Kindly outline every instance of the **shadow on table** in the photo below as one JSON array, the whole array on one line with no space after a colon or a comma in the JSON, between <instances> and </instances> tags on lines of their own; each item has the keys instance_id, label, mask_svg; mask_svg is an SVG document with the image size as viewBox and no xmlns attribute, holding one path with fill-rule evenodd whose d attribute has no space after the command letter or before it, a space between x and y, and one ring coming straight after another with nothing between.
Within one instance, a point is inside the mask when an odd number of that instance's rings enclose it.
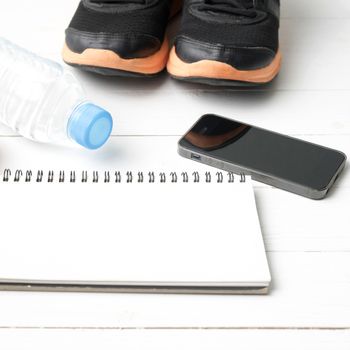
<instances>
[{"instance_id":1,"label":"shadow on table","mask_svg":"<svg viewBox=\"0 0 350 350\"><path fill-rule=\"evenodd\" d=\"M264 232L263 227L265 227L263 220L264 216L262 215L263 207L262 201L257 191L254 192L254 193L256 204L257 209L261 227L262 235L264 242L265 248L267 251L267 257L271 275L271 282L269 290L269 294L273 293L276 288L276 282L274 276L277 276L274 272L274 267L269 258L269 251L268 249L266 235L265 237L266 232Z\"/></svg>"},{"instance_id":2,"label":"shadow on table","mask_svg":"<svg viewBox=\"0 0 350 350\"><path fill-rule=\"evenodd\" d=\"M349 175L349 170L347 164L346 164L344 169L341 174L340 173L334 184L327 194L326 198L323 200L328 200L326 199L331 198L339 191L341 191L339 184L344 181L344 178Z\"/></svg>"},{"instance_id":3,"label":"shadow on table","mask_svg":"<svg viewBox=\"0 0 350 350\"><path fill-rule=\"evenodd\" d=\"M134 78L111 76L107 76L99 75L95 73L87 72L74 69L73 72L80 80L93 86L97 86L102 87L107 91L110 89L115 90L116 85L118 85L118 90L131 91L129 90L148 91L154 91L159 89L166 83L169 78L165 71L154 77L132 77Z\"/></svg>"}]
</instances>

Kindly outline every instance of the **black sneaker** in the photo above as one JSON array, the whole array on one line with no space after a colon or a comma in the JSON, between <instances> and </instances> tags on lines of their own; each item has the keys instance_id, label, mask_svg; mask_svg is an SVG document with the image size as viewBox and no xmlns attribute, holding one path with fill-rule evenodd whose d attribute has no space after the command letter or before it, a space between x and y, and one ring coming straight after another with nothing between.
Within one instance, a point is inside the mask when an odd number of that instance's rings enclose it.
<instances>
[{"instance_id":1,"label":"black sneaker","mask_svg":"<svg viewBox=\"0 0 350 350\"><path fill-rule=\"evenodd\" d=\"M63 50L63 58L66 63L94 72L106 75L139 76L151 76L160 72L165 68L169 53L169 45L166 36L166 28L170 16L181 8L180 1L174 0L82 0L66 32L66 40Z\"/></svg>"},{"instance_id":2,"label":"black sneaker","mask_svg":"<svg viewBox=\"0 0 350 350\"><path fill-rule=\"evenodd\" d=\"M187 0L184 5L182 21L180 31L175 40L175 45L171 52L167 68L172 76L179 79L217 85L261 84L270 82L279 72L281 64L281 55L279 51L279 40L278 36L280 4L280 0Z\"/></svg>"}]
</instances>

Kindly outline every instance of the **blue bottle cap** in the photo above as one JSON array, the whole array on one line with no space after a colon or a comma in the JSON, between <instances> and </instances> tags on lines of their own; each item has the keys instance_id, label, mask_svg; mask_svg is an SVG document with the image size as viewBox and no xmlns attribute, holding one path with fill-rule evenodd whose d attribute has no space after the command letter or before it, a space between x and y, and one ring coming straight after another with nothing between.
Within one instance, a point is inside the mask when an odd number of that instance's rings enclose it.
<instances>
[{"instance_id":1,"label":"blue bottle cap","mask_svg":"<svg viewBox=\"0 0 350 350\"><path fill-rule=\"evenodd\" d=\"M113 126L113 119L109 112L108 112L96 105L89 103L82 104L74 110L69 120L67 128L68 135L79 144L87 149L94 150L99 148L104 145L110 136Z\"/></svg>"}]
</instances>

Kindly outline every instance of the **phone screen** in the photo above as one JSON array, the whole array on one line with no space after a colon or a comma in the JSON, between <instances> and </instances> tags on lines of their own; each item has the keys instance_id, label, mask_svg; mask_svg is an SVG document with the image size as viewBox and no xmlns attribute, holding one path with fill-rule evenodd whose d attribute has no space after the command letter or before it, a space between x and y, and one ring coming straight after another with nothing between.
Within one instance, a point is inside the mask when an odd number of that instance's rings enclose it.
<instances>
[{"instance_id":1,"label":"phone screen","mask_svg":"<svg viewBox=\"0 0 350 350\"><path fill-rule=\"evenodd\" d=\"M180 141L179 146L198 154L202 154L218 160L225 161L257 173L263 174L298 184L309 188L321 190L327 187L339 169L343 165L346 158L344 154L340 152L290 137L228 119L214 115L204 115ZM201 157L197 155L197 161Z\"/></svg>"}]
</instances>

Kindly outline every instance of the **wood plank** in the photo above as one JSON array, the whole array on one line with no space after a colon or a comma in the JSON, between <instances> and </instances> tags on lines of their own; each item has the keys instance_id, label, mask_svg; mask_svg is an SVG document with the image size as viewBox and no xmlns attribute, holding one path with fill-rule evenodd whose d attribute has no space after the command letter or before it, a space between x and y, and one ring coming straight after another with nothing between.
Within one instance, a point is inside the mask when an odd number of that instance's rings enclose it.
<instances>
[{"instance_id":1,"label":"wood plank","mask_svg":"<svg viewBox=\"0 0 350 350\"><path fill-rule=\"evenodd\" d=\"M350 30L350 22L346 19L312 19L285 19L281 21L281 48L283 56L283 66L280 74L273 84L260 88L264 90L301 90L316 91L325 90L330 91L349 90L348 80L344 77L348 76L350 72L349 60L350 54L347 37ZM22 25L32 29L25 33L16 29L15 24L7 23L7 27L1 23L0 28L3 36L44 56L61 62L61 49L64 39L64 30L69 22L70 16L60 21L45 22L39 27L26 19ZM219 87L210 87L191 84L178 83L164 78L162 84L162 88L169 93L173 93L179 89L183 91L191 91L200 89L208 91L223 90ZM152 80L143 81L131 79L110 78L120 90L151 90Z\"/></svg>"},{"instance_id":2,"label":"wood plank","mask_svg":"<svg viewBox=\"0 0 350 350\"><path fill-rule=\"evenodd\" d=\"M300 92L296 91L279 91L275 92L263 91L218 91L214 92L206 91L185 91L179 88L175 93L169 93L161 88L161 80L156 87L156 81L151 82L150 91L120 91L115 81L88 75L82 77L89 98L111 112L115 119L114 135L181 135L190 128L200 116L206 113L214 113L287 134L295 135L310 134L350 134L350 123L348 97L350 92L344 91L317 92L313 91ZM0 135L15 135L17 134L0 124Z\"/></svg>"},{"instance_id":3,"label":"wood plank","mask_svg":"<svg viewBox=\"0 0 350 350\"><path fill-rule=\"evenodd\" d=\"M347 213L350 203L350 189L337 188L331 193L327 199L320 201L312 201L277 189L267 188L255 188L255 195L262 229L265 241L266 251L287 251L322 252L339 251L350 252L350 220Z\"/></svg>"},{"instance_id":4,"label":"wood plank","mask_svg":"<svg viewBox=\"0 0 350 350\"><path fill-rule=\"evenodd\" d=\"M281 2L281 10L282 18L346 18L350 18L350 4L348 0L337 0L333 1L323 0L310 0L306 1L302 0L285 0Z\"/></svg>"},{"instance_id":5,"label":"wood plank","mask_svg":"<svg viewBox=\"0 0 350 350\"><path fill-rule=\"evenodd\" d=\"M270 296L203 296L90 294L9 293L0 292L0 325L10 327L171 327L294 327L332 328L350 326L350 279L347 267L350 263L350 253L268 253L272 274L273 284Z\"/></svg>"},{"instance_id":6,"label":"wood plank","mask_svg":"<svg viewBox=\"0 0 350 350\"><path fill-rule=\"evenodd\" d=\"M28 347L59 349L66 347L139 349L178 348L225 349L234 345L238 349L255 349L258 343L261 349L349 349L350 341L350 278L348 273L350 242L350 225L347 212L350 202L350 176L347 170L327 201L315 202L256 183L256 197L272 271L274 284L270 295L266 297L236 297L50 294L0 293L0 337L2 346L12 350ZM234 91L173 82L166 75L151 81L136 81L95 77L74 71L85 86L89 97L110 110L116 118L115 135L155 135L159 137L115 137L105 149L94 153L35 144L17 137L0 137L0 168L72 168L83 169L127 168L159 168L193 169L202 166L182 159L176 155L176 141L202 113L214 112L340 149L349 154L350 148L349 136L350 132L348 97L350 88L348 83L350 52L348 43L350 4L349 0L286 0L282 2L281 46L284 57L284 64L279 78L271 85L261 89ZM64 0L53 2L38 0L30 3L20 0L16 2L8 2L2 11L1 34L45 56L59 60L64 31L79 1ZM6 327L111 327L117 329L7 329ZM15 135L6 128L0 125L0 135ZM191 329L165 329L168 327L188 327ZM160 135L175 135L168 138Z\"/></svg>"},{"instance_id":7,"label":"wood plank","mask_svg":"<svg viewBox=\"0 0 350 350\"><path fill-rule=\"evenodd\" d=\"M177 143L180 137L176 136L113 136L105 146L96 151L86 150L78 146L70 148L38 143L19 137L0 137L0 171L5 168L18 169L53 169L62 170L66 169L85 170L110 170L117 169L152 170L156 171L169 170L197 169L198 168L215 170L202 164L180 157L177 152ZM301 139L337 149L350 155L350 139L348 135L301 135ZM350 178L346 169L344 175L340 177L337 186L350 187Z\"/></svg>"},{"instance_id":8,"label":"wood plank","mask_svg":"<svg viewBox=\"0 0 350 350\"><path fill-rule=\"evenodd\" d=\"M303 0L284 0L281 5L281 18L288 18L350 18L350 8L348 0L334 0L331 2L327 0L309 0L306 2ZM52 20L58 17L65 17L72 15L78 4L78 0L74 1L68 0L61 0L59 4L49 4L44 0L35 0L36 6L31 6L27 1L22 1L21 6L17 6L12 3L7 4L6 7L1 11L4 13L12 13L37 15L39 10L46 13L46 18Z\"/></svg>"},{"instance_id":9,"label":"wood plank","mask_svg":"<svg viewBox=\"0 0 350 350\"><path fill-rule=\"evenodd\" d=\"M350 223L347 212L350 204L350 176L347 168L326 200L314 201L270 187L260 183L255 183L256 200L267 250L272 251L350 251ZM191 171L196 169L216 171L215 169L184 159L177 155L176 148L177 137L113 137L106 147L96 152L92 152L75 148L69 149L53 146L42 145L17 137L0 137L0 177L5 168L10 168L13 172L17 169L25 170L29 169L60 170L109 170L114 171L131 169L137 171L187 170ZM309 136L304 138L309 140L344 150L350 155L350 138L346 135L341 136Z\"/></svg>"},{"instance_id":10,"label":"wood plank","mask_svg":"<svg viewBox=\"0 0 350 350\"><path fill-rule=\"evenodd\" d=\"M348 350L350 346L350 330L325 330L321 331L313 330L309 331L303 330L196 330L74 330L46 330L40 329L32 330L6 329L0 331L2 346L9 350L23 350L23 347L28 348L59 350L67 348L76 348L88 350L96 349L113 350L117 348L125 350L137 350L141 349L158 350L162 349L175 350L181 349L206 350L212 349L223 350L234 348L238 350L255 349L258 343L261 350L293 350L297 349L310 350Z\"/></svg>"},{"instance_id":11,"label":"wood plank","mask_svg":"<svg viewBox=\"0 0 350 350\"><path fill-rule=\"evenodd\" d=\"M284 65L280 76L275 83L262 89L244 90L226 90L190 84L182 84L171 80L165 74L157 79L147 80L114 79L85 74L71 68L86 88L88 97L112 112L116 120L115 134L124 135L178 135L188 128L201 114L213 112L289 133L309 134L314 133L321 134L350 133L350 124L348 116L348 84L347 80L350 57L347 34L350 30L350 23L347 19L291 18L281 22L281 45L284 56ZM42 4L41 12L50 5L50 10L42 16L39 23L36 16L29 16L27 12L21 23L30 30L24 32L18 30L15 22L11 20L11 11L18 11L18 5L11 9L7 7L8 14L0 25L0 29L3 35L43 55L61 61L60 52L64 36L64 28L68 22L67 13L73 13L76 5L68 1L64 6L59 4L56 12L51 7L56 5ZM0 125L0 135L14 135L6 128ZM342 13L346 13L347 6L341 3ZM314 10L326 7L313 4ZM331 73L325 72L325 67L331 67ZM26 11L33 11L34 7L30 10L24 5ZM301 6L309 8L309 5L299 4Z\"/></svg>"},{"instance_id":12,"label":"wood plank","mask_svg":"<svg viewBox=\"0 0 350 350\"><path fill-rule=\"evenodd\" d=\"M344 78L350 74L349 60L350 52L347 39L350 28L350 23L348 19L350 11L349 3L343 0L328 2L322 0L322 7L319 1L315 0L306 5L303 1L290 0L283 11L284 17L281 22L281 47L284 57L284 64L280 76L275 83L265 88L275 90L318 90L322 89L331 90L349 90L348 83ZM68 0L54 4L50 4L37 0L37 5L30 8L23 2L22 7L17 3L7 5L4 20L0 24L0 28L2 35L40 54L61 61L60 53L64 37L64 30L67 26L76 8L76 4ZM167 79L162 86L168 90L176 92L177 86ZM183 90L197 90L197 85L181 84ZM121 89L126 89L128 84L124 84L122 79L115 79ZM19 30L17 24L19 20L25 30ZM138 83L138 89L142 89L142 84ZM16 15L17 21L11 20ZM222 90L217 88L211 89L205 88L211 90Z\"/></svg>"}]
</instances>

